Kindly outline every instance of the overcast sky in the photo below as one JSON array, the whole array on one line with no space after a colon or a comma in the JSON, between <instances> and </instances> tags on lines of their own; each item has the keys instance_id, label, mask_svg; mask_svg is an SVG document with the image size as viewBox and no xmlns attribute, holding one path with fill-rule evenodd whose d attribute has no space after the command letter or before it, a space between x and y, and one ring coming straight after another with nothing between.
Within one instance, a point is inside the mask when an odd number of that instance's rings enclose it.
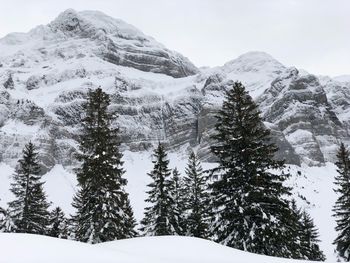
<instances>
[{"instance_id":1,"label":"overcast sky","mask_svg":"<svg viewBox=\"0 0 350 263\"><path fill-rule=\"evenodd\" d=\"M335 76L345 74L350 74L350 0L197 0L0 0L0 38L11 32L26 32L40 24L47 24L56 17L59 13L68 8L73 8L78 11L85 10L98 10L134 25L169 48L178 51L186 56L198 66L218 66L248 51L264 51L270 54L287 66L294 66L305 69L311 73Z\"/></svg>"}]
</instances>

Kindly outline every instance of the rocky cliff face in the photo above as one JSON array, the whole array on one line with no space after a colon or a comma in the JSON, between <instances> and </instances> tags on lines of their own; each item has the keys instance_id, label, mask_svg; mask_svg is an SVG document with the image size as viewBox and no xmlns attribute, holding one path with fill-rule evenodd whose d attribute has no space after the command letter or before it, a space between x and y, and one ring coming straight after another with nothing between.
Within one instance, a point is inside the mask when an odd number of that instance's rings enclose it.
<instances>
[{"instance_id":1,"label":"rocky cliff face","mask_svg":"<svg viewBox=\"0 0 350 263\"><path fill-rule=\"evenodd\" d=\"M87 11L78 13L73 10L67 10L47 26L40 26L25 34L12 34L0 40L0 150L1 160L14 165L20 156L23 145L30 139L39 145L44 168L49 169L57 162L66 166L75 165L74 154L77 148L76 135L79 131L82 104L89 88L101 87L111 95L111 109L120 115L114 124L119 126L122 132L123 148L135 151L149 150L157 141L163 141L172 151L183 150L195 147L203 160L213 160L209 148L215 122L215 113L221 106L224 92L236 80L243 82L260 107L266 126L271 129L273 138L280 148L277 157L286 159L288 163L298 164L321 165L327 161L333 161L336 148L341 140L348 142L350 100L349 83L328 78L299 73L297 69L286 67L264 52L251 52L243 55L221 67L199 71L194 65L181 55L167 49L132 26L98 12Z\"/></svg>"},{"instance_id":2,"label":"rocky cliff face","mask_svg":"<svg viewBox=\"0 0 350 263\"><path fill-rule=\"evenodd\" d=\"M268 89L259 97L258 101L263 112L263 116L267 121L275 124L284 135L286 139L292 146L303 161L310 165L316 165L328 161L333 161L337 148L337 143L341 140L347 140L347 129L339 119L334 109L329 102L324 88L316 76L312 75L308 75L300 76L297 69L292 68L273 81Z\"/></svg>"}]
</instances>

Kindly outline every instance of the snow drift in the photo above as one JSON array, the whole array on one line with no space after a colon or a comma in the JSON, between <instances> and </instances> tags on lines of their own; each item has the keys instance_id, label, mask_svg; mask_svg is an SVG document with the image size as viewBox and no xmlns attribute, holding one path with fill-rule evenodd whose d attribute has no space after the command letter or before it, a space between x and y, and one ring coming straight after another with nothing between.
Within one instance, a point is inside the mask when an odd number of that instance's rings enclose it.
<instances>
[{"instance_id":1,"label":"snow drift","mask_svg":"<svg viewBox=\"0 0 350 263\"><path fill-rule=\"evenodd\" d=\"M157 237L146 237L115 241L96 245L91 245L74 241L58 239L44 236L25 234L0 234L0 247L2 248L0 262L5 263L82 263L146 263L227 263L231 262L240 263L287 263L308 262L304 261L277 258L254 254L226 247L213 242L201 239L188 237L169 236Z\"/></svg>"}]
</instances>

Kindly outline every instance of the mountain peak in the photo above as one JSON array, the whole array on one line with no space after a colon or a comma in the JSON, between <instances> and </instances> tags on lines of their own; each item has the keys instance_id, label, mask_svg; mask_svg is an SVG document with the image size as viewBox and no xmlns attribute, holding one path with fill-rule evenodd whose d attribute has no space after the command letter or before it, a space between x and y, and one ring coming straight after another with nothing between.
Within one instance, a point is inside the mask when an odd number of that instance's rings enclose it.
<instances>
[{"instance_id":1,"label":"mountain peak","mask_svg":"<svg viewBox=\"0 0 350 263\"><path fill-rule=\"evenodd\" d=\"M4 57L2 63L11 67L18 65L24 66L27 63L32 63L34 55L36 64L46 61L60 61L75 60L78 58L80 62L86 59L94 57L97 63L101 60L116 65L137 69L142 71L165 74L177 78L196 74L198 70L189 60L177 52L171 51L151 37L145 35L138 29L121 20L109 16L99 11L76 11L73 9L67 9L56 17L52 22L47 25L37 27L26 33L11 34L0 40L0 58Z\"/></svg>"},{"instance_id":2,"label":"mountain peak","mask_svg":"<svg viewBox=\"0 0 350 263\"><path fill-rule=\"evenodd\" d=\"M239 57L224 64L223 69L227 72L245 72L252 71L250 72L265 71L280 71L286 68L286 67L266 52L256 51L252 51L243 54L239 56Z\"/></svg>"},{"instance_id":3,"label":"mountain peak","mask_svg":"<svg viewBox=\"0 0 350 263\"><path fill-rule=\"evenodd\" d=\"M90 11L92 10L82 11L78 12L73 9L68 9L58 15L59 16L48 25L55 32L61 32L67 36L76 35L93 38L100 38L107 34L110 34L116 37L126 39L134 39L139 40L146 41L151 38L145 35L139 30L133 26L119 19L114 18L107 15L102 12L98 11Z\"/></svg>"},{"instance_id":4,"label":"mountain peak","mask_svg":"<svg viewBox=\"0 0 350 263\"><path fill-rule=\"evenodd\" d=\"M249 51L239 56L238 58L242 59L261 60L275 60L271 55L265 52L261 51Z\"/></svg>"},{"instance_id":5,"label":"mountain peak","mask_svg":"<svg viewBox=\"0 0 350 263\"><path fill-rule=\"evenodd\" d=\"M58 16L54 21L50 23L50 27L53 29L64 31L71 31L77 28L79 25L80 20L77 12L73 9L68 9L66 10L58 15Z\"/></svg>"}]
</instances>

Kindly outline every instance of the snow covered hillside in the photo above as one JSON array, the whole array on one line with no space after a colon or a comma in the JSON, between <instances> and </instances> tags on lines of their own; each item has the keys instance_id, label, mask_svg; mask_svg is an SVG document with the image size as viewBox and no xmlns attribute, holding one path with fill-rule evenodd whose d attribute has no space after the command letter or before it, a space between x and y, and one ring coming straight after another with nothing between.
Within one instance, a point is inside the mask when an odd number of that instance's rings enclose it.
<instances>
[{"instance_id":1,"label":"snow covered hillside","mask_svg":"<svg viewBox=\"0 0 350 263\"><path fill-rule=\"evenodd\" d=\"M146 237L115 241L94 245L36 235L24 234L0 234L0 247L7 247L1 252L0 263L20 263L24 262L31 263L97 263L165 263L214 263L227 263L231 262L242 263L286 263L309 262L307 261L293 260L263 256L245 252L220 245L213 242L195 238L185 237L166 236L160 237Z\"/></svg>"}]
</instances>

